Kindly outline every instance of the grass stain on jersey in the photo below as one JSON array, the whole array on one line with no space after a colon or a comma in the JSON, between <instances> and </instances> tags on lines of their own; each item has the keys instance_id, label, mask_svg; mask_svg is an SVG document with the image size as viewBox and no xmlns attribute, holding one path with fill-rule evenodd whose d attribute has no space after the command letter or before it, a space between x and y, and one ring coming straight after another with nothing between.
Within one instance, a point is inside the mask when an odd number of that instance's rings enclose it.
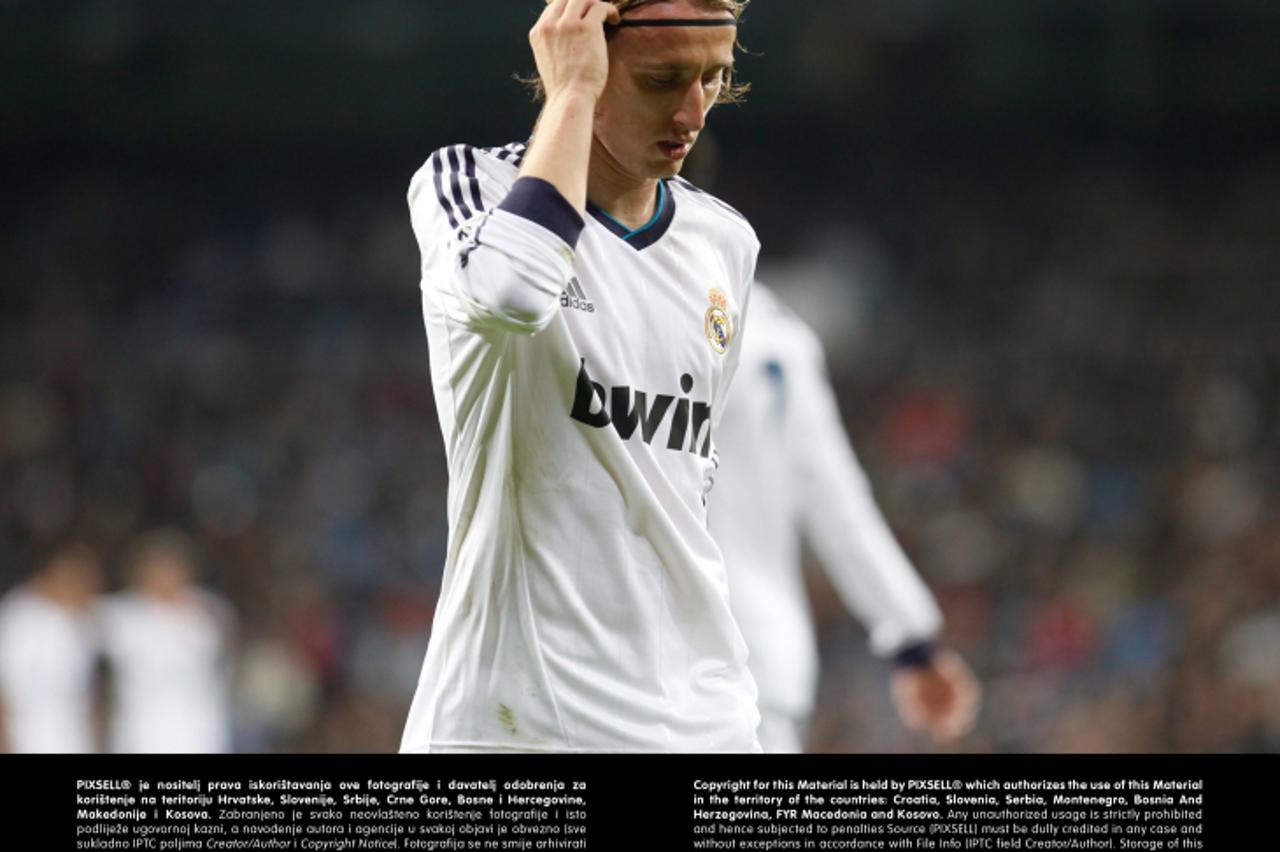
<instances>
[{"instance_id":1,"label":"grass stain on jersey","mask_svg":"<svg viewBox=\"0 0 1280 852\"><path fill-rule=\"evenodd\" d=\"M515 712L510 707L504 704L498 704L497 718L500 724L512 735L518 735Z\"/></svg>"}]
</instances>

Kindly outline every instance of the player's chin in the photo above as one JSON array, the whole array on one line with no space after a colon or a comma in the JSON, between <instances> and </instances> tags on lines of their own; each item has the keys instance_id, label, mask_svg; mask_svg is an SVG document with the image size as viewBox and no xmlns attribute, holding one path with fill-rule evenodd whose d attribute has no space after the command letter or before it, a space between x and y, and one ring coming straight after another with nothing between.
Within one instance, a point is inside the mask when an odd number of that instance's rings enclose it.
<instances>
[{"instance_id":1,"label":"player's chin","mask_svg":"<svg viewBox=\"0 0 1280 852\"><path fill-rule=\"evenodd\" d=\"M655 171L654 177L660 179L670 178L676 176L682 169L684 162L682 159L681 161L664 163L664 165Z\"/></svg>"},{"instance_id":2,"label":"player's chin","mask_svg":"<svg viewBox=\"0 0 1280 852\"><path fill-rule=\"evenodd\" d=\"M667 158L663 158L654 160L651 165L650 172L652 177L661 179L673 177L679 173L683 167L685 162L685 158Z\"/></svg>"}]
</instances>

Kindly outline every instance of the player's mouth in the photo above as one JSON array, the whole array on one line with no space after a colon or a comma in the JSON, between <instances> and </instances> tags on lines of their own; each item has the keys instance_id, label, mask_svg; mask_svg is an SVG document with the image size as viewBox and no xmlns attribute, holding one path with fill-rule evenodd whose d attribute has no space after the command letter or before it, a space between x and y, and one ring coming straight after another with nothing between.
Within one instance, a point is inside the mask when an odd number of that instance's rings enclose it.
<instances>
[{"instance_id":1,"label":"player's mouth","mask_svg":"<svg viewBox=\"0 0 1280 852\"><path fill-rule=\"evenodd\" d=\"M680 142L668 140L659 141L658 145L664 156L672 160L683 160L688 154L692 144L691 142Z\"/></svg>"}]
</instances>

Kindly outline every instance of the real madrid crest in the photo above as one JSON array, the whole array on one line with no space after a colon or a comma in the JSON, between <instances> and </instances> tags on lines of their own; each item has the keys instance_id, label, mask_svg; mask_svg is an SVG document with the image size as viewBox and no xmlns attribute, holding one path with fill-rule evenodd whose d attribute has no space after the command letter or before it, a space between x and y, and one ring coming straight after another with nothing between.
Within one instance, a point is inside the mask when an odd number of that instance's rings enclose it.
<instances>
[{"instance_id":1,"label":"real madrid crest","mask_svg":"<svg viewBox=\"0 0 1280 852\"><path fill-rule=\"evenodd\" d=\"M708 296L710 304L706 312L704 320L704 332L713 349L723 355L727 350L733 335L733 330L727 309L728 305L727 299L719 289L713 287L709 292Z\"/></svg>"}]
</instances>

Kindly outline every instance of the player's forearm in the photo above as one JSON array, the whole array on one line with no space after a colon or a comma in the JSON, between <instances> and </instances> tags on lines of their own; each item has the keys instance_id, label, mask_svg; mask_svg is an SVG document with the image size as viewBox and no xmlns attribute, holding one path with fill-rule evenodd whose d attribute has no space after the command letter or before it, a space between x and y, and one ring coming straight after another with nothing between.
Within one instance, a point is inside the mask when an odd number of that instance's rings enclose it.
<instances>
[{"instance_id":1,"label":"player's forearm","mask_svg":"<svg viewBox=\"0 0 1280 852\"><path fill-rule=\"evenodd\" d=\"M553 185L578 212L585 212L586 206L587 180L592 138L592 126L596 95L586 90L568 89L553 94L545 106L535 129L534 137L526 154L520 171L521 177L537 177Z\"/></svg>"},{"instance_id":2,"label":"player's forearm","mask_svg":"<svg viewBox=\"0 0 1280 852\"><path fill-rule=\"evenodd\" d=\"M824 379L815 378L797 390L797 400L809 429L801 446L804 493L801 520L809 543L819 557L844 604L869 628L874 652L889 656L909 644L931 639L941 627L941 615L934 598L906 556L875 501L871 488L843 429L835 399Z\"/></svg>"},{"instance_id":3,"label":"player's forearm","mask_svg":"<svg viewBox=\"0 0 1280 852\"><path fill-rule=\"evenodd\" d=\"M609 73L609 58L604 29L606 23L616 23L621 15L614 4L597 0L550 0L530 33L530 42L547 99L521 170L521 176L537 177L551 183L580 214L586 209L587 175L596 102L605 88Z\"/></svg>"},{"instance_id":4,"label":"player's forearm","mask_svg":"<svg viewBox=\"0 0 1280 852\"><path fill-rule=\"evenodd\" d=\"M558 297L572 274L573 250L583 226L582 215L586 206L587 165L590 157L594 94L566 88L551 97L544 110L514 186L493 216L478 230L457 271L473 309L472 325L490 325L521 333L532 333L544 328L558 306ZM540 226L540 230L530 231L524 222Z\"/></svg>"},{"instance_id":5,"label":"player's forearm","mask_svg":"<svg viewBox=\"0 0 1280 852\"><path fill-rule=\"evenodd\" d=\"M573 272L573 246L582 227L582 220L552 186L532 177L519 180L506 200L480 230L471 251L457 263L450 282L465 311L464 322L471 328L495 328L529 335L543 329L559 308L559 295Z\"/></svg>"},{"instance_id":6,"label":"player's forearm","mask_svg":"<svg viewBox=\"0 0 1280 852\"><path fill-rule=\"evenodd\" d=\"M582 217L551 183L533 176L519 178L512 184L504 162L481 151L460 147L437 150L415 176L408 194L413 228L423 255L423 284L427 297L456 322L474 330L497 329L529 334L542 329L553 316L560 294L573 272L574 248L584 223Z\"/></svg>"},{"instance_id":7,"label":"player's forearm","mask_svg":"<svg viewBox=\"0 0 1280 852\"><path fill-rule=\"evenodd\" d=\"M875 653L889 656L904 646L933 638L941 627L941 614L931 593L901 548L877 505L860 469L852 458L843 459L832 449L828 476L841 481L823 483L816 477L812 485L823 497L809 503L804 525L807 537L842 601L868 628ZM838 470L843 476L832 475Z\"/></svg>"},{"instance_id":8,"label":"player's forearm","mask_svg":"<svg viewBox=\"0 0 1280 852\"><path fill-rule=\"evenodd\" d=\"M558 298L573 273L574 249L582 229L586 200L587 165L591 146L591 122L595 95L564 88L548 102L514 186L491 217L477 228L469 245L463 247L456 272L475 311L471 325L490 325L519 333L533 333L544 328L558 306Z\"/></svg>"}]
</instances>

